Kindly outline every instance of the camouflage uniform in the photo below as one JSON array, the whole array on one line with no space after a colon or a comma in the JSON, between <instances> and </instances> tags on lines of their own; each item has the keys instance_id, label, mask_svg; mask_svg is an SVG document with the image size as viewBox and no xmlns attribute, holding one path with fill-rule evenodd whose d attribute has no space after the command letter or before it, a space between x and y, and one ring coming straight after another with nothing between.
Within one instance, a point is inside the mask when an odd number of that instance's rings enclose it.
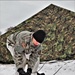
<instances>
[{"instance_id":1,"label":"camouflage uniform","mask_svg":"<svg viewBox=\"0 0 75 75\"><path fill-rule=\"evenodd\" d=\"M42 48L42 45L41 44L37 46L34 46L33 42L32 44L32 38L33 32L25 31L21 31L23 32L17 32L13 34L11 34L11 35L7 37L8 46L7 47L11 46L13 49L14 50L12 54L11 52L12 55L17 68L17 69L20 68L24 68L26 64L28 64L28 68L32 68L32 71L35 66L35 64L39 64L35 62L39 61L37 62L39 62L40 53ZM26 56L27 54L31 55L29 57L29 60ZM12 51L10 50L9 50L10 52Z\"/></svg>"}]
</instances>

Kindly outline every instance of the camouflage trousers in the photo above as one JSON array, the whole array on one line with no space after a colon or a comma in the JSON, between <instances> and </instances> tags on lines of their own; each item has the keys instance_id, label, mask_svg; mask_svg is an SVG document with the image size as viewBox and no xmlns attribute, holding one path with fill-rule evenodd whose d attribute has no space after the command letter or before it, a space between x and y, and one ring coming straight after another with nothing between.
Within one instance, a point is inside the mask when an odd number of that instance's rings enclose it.
<instances>
[{"instance_id":1,"label":"camouflage trousers","mask_svg":"<svg viewBox=\"0 0 75 75\"><path fill-rule=\"evenodd\" d=\"M25 54L23 57L24 60L23 60L23 63L22 66L24 68L25 72L27 70L27 67L32 68L32 74L31 75L37 75L36 71L37 73L38 67L40 62L40 57L37 57L37 59L35 59L35 57L30 56L30 54ZM14 61L14 45L12 44L12 46L8 44L10 41L7 39L6 45L12 56ZM15 70L16 72L15 72L15 75L20 75L18 74L16 65L15 65ZM29 59L30 58L30 60ZM29 56L30 56L30 57Z\"/></svg>"}]
</instances>

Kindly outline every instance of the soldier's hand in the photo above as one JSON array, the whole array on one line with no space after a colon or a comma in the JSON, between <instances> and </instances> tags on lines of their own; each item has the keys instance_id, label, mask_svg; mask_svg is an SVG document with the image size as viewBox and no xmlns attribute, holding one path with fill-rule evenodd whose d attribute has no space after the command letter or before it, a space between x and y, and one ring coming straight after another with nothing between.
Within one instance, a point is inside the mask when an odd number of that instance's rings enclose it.
<instances>
[{"instance_id":1,"label":"soldier's hand","mask_svg":"<svg viewBox=\"0 0 75 75\"><path fill-rule=\"evenodd\" d=\"M24 75L31 75L32 71L32 69L30 68L28 68L26 74Z\"/></svg>"}]
</instances>

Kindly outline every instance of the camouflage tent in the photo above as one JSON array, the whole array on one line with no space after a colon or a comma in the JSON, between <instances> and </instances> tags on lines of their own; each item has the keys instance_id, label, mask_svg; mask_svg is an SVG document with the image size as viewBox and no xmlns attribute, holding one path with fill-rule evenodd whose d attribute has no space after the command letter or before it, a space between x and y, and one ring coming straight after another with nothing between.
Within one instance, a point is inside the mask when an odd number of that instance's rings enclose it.
<instances>
[{"instance_id":1,"label":"camouflage tent","mask_svg":"<svg viewBox=\"0 0 75 75\"><path fill-rule=\"evenodd\" d=\"M36 14L20 24L10 30L4 34L0 36L0 61L6 63L6 62L10 63L13 62L12 58L9 51L7 50L5 42L6 42L6 40L7 36L8 36L13 33L19 31L27 30L30 31L35 31L40 29L45 30L47 35L46 34L46 38L44 42L43 43L43 49L41 54L41 58L42 62L44 60L48 61L46 60L52 60L54 59L59 60L74 59L75 59L75 12L70 11L52 4L50 5L43 10Z\"/></svg>"}]
</instances>

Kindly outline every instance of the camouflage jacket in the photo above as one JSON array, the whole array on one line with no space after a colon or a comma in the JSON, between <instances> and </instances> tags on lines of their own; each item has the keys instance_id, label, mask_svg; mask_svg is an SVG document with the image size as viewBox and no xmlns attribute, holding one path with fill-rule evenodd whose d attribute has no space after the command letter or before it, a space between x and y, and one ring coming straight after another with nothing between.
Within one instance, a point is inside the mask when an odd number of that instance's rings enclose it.
<instances>
[{"instance_id":1,"label":"camouflage jacket","mask_svg":"<svg viewBox=\"0 0 75 75\"><path fill-rule=\"evenodd\" d=\"M15 62L17 67L19 68L22 67L21 65L23 61L22 60L23 55L26 53L27 54L31 53L31 54L35 56L33 57L38 57L40 52L42 48L42 45L41 44L37 46L34 46L33 42L32 44L32 38L33 32L25 31L21 31L23 32L17 32L13 34L8 37L8 40L10 40L10 42L15 44L14 47L14 53L15 51L14 58L14 62Z\"/></svg>"}]
</instances>

